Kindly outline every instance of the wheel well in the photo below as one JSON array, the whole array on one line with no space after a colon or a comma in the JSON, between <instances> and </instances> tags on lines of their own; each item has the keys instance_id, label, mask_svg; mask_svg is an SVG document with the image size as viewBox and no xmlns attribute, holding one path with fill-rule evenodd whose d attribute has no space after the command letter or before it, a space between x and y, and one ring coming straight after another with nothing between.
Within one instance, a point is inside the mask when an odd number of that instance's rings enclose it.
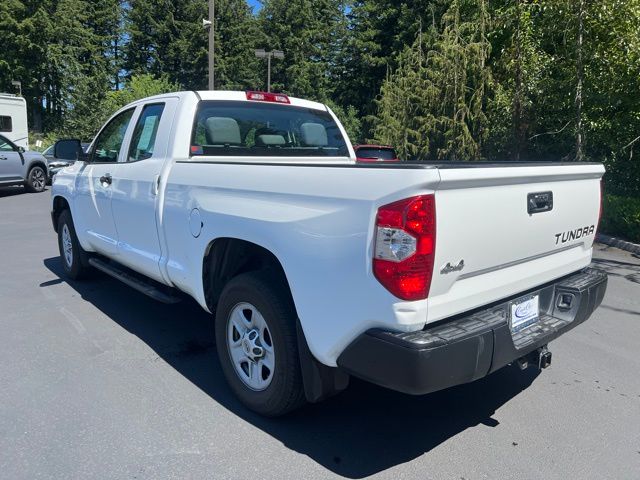
<instances>
[{"instance_id":1,"label":"wheel well","mask_svg":"<svg viewBox=\"0 0 640 480\"><path fill-rule=\"evenodd\" d=\"M48 170L46 164L40 161L34 161L29 167L29 172L36 166L40 166L44 171L46 176Z\"/></svg>"},{"instance_id":2,"label":"wheel well","mask_svg":"<svg viewBox=\"0 0 640 480\"><path fill-rule=\"evenodd\" d=\"M233 238L219 238L210 243L204 256L202 276L206 302L210 311L214 312L223 289L229 280L240 274L251 271L271 269L279 276L290 294L289 286L282 266L273 253L263 247L247 241Z\"/></svg>"},{"instance_id":3,"label":"wheel well","mask_svg":"<svg viewBox=\"0 0 640 480\"><path fill-rule=\"evenodd\" d=\"M284 271L281 264L275 255L265 248L250 242L232 238L221 238L209 243L203 262L203 283L207 307L214 313L223 289L227 282L237 275L247 272L264 269L271 269L280 280L286 293L291 296L291 291ZM299 320L296 320L298 351L306 400L314 403L333 395L345 389L349 383L349 375L337 368L328 367L317 360L310 351ZM295 304L290 296L294 310Z\"/></svg>"},{"instance_id":4,"label":"wheel well","mask_svg":"<svg viewBox=\"0 0 640 480\"><path fill-rule=\"evenodd\" d=\"M61 214L65 210L70 210L69 204L65 198L60 196L56 196L53 200L53 207L52 214L53 228L57 233L58 220Z\"/></svg>"}]
</instances>

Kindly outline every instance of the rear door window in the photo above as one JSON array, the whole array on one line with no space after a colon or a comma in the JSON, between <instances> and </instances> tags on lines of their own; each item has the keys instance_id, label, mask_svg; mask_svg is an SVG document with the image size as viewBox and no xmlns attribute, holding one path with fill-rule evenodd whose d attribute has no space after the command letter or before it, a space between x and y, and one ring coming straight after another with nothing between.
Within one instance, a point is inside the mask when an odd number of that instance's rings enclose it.
<instances>
[{"instance_id":1,"label":"rear door window","mask_svg":"<svg viewBox=\"0 0 640 480\"><path fill-rule=\"evenodd\" d=\"M129 149L128 160L130 162L142 160L152 157L153 155L156 138L161 117L164 107L163 103L145 105L135 127Z\"/></svg>"},{"instance_id":2,"label":"rear door window","mask_svg":"<svg viewBox=\"0 0 640 480\"><path fill-rule=\"evenodd\" d=\"M342 157L349 155L345 140L332 116L326 111L286 105L252 102L231 101L202 101L199 106L192 134L191 155L225 156L310 156Z\"/></svg>"}]
</instances>

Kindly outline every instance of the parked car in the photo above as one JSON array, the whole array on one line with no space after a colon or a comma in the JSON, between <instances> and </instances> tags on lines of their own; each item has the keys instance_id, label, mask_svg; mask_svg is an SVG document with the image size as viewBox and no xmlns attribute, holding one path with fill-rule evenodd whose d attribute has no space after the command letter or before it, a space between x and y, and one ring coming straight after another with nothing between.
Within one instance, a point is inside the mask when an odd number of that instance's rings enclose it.
<instances>
[{"instance_id":1,"label":"parked car","mask_svg":"<svg viewBox=\"0 0 640 480\"><path fill-rule=\"evenodd\" d=\"M55 143L43 151L43 156L47 159L48 169L48 178L50 182L58 171L73 164L78 159L79 153L75 148L70 149L61 149L57 152L55 152ZM81 143L80 147L81 149L80 154L85 154L90 144L88 143ZM61 157L56 157L56 153L60 156Z\"/></svg>"},{"instance_id":2,"label":"parked car","mask_svg":"<svg viewBox=\"0 0 640 480\"><path fill-rule=\"evenodd\" d=\"M0 93L0 135L9 140L14 144L27 150L29 149L28 134L27 111L26 101L23 97L12 94Z\"/></svg>"},{"instance_id":3,"label":"parked car","mask_svg":"<svg viewBox=\"0 0 640 480\"><path fill-rule=\"evenodd\" d=\"M354 147L357 162L398 162L399 160L393 147L389 146L375 145L368 145L364 144L362 145L358 145Z\"/></svg>"},{"instance_id":4,"label":"parked car","mask_svg":"<svg viewBox=\"0 0 640 480\"><path fill-rule=\"evenodd\" d=\"M282 415L307 401L316 402L345 388L351 375L404 393L424 394L478 379L513 362L542 369L551 363L548 343L587 319L601 302L607 286L607 275L589 268L600 209L600 181L605 169L600 163L388 163L356 165L356 155L338 118L324 104L265 92L200 91L171 93L139 100L117 111L95 137L87 158L57 173L52 189L52 218L65 274L77 280L96 268L162 302L177 302L184 292L215 316L216 345L222 371L233 391L246 406L264 415ZM63 140L55 148L80 148L79 140Z\"/></svg>"},{"instance_id":5,"label":"parked car","mask_svg":"<svg viewBox=\"0 0 640 480\"><path fill-rule=\"evenodd\" d=\"M21 146L17 145L3 135L0 135L0 186L24 185L27 190L31 192L40 192L44 190L47 178L47 162L43 155L38 152L32 151L27 151Z\"/></svg>"}]
</instances>

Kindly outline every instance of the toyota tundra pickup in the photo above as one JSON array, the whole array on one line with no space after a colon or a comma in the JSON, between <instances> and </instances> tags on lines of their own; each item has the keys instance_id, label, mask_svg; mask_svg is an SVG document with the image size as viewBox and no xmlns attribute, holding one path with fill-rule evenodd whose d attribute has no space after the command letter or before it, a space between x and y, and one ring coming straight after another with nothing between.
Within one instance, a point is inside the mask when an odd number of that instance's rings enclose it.
<instances>
[{"instance_id":1,"label":"toyota tundra pickup","mask_svg":"<svg viewBox=\"0 0 640 480\"><path fill-rule=\"evenodd\" d=\"M589 268L600 209L602 165L597 163L445 163L401 162L359 163L344 129L330 109L323 104L274 93L205 91L172 93L143 99L118 110L98 133L85 156L56 174L52 190L52 219L66 276L76 280L97 269L162 302L177 302L187 294L213 315L220 366L233 392L249 408L268 416L282 415L307 401L316 402L345 388L351 375L408 394L423 394L479 379L511 363L546 368L552 359L547 344L587 319L601 302L607 286L607 275ZM57 148L81 151L78 140L63 140Z\"/></svg>"}]
</instances>

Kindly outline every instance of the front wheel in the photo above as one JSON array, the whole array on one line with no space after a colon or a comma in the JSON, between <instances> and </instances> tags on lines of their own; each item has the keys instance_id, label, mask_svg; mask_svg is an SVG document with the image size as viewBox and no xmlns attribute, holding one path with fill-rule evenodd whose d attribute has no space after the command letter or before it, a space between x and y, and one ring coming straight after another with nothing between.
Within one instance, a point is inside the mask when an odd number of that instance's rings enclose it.
<instances>
[{"instance_id":1,"label":"front wheel","mask_svg":"<svg viewBox=\"0 0 640 480\"><path fill-rule=\"evenodd\" d=\"M69 210L65 210L61 214L58 220L58 242L60 255L65 273L69 277L74 280L80 279L87 276L89 270L87 254L80 246Z\"/></svg>"},{"instance_id":2,"label":"front wheel","mask_svg":"<svg viewBox=\"0 0 640 480\"><path fill-rule=\"evenodd\" d=\"M36 165L29 170L25 184L26 189L30 192L34 193L38 193L44 191L47 180L47 175L44 169L40 166Z\"/></svg>"},{"instance_id":3,"label":"front wheel","mask_svg":"<svg viewBox=\"0 0 640 480\"><path fill-rule=\"evenodd\" d=\"M215 325L217 350L224 375L231 388L242 403L252 410L266 416L277 416L282 415L304 404L304 392L299 359L295 325L296 315L287 287L275 276L265 271L242 274L231 280L223 290L216 313Z\"/></svg>"}]
</instances>

